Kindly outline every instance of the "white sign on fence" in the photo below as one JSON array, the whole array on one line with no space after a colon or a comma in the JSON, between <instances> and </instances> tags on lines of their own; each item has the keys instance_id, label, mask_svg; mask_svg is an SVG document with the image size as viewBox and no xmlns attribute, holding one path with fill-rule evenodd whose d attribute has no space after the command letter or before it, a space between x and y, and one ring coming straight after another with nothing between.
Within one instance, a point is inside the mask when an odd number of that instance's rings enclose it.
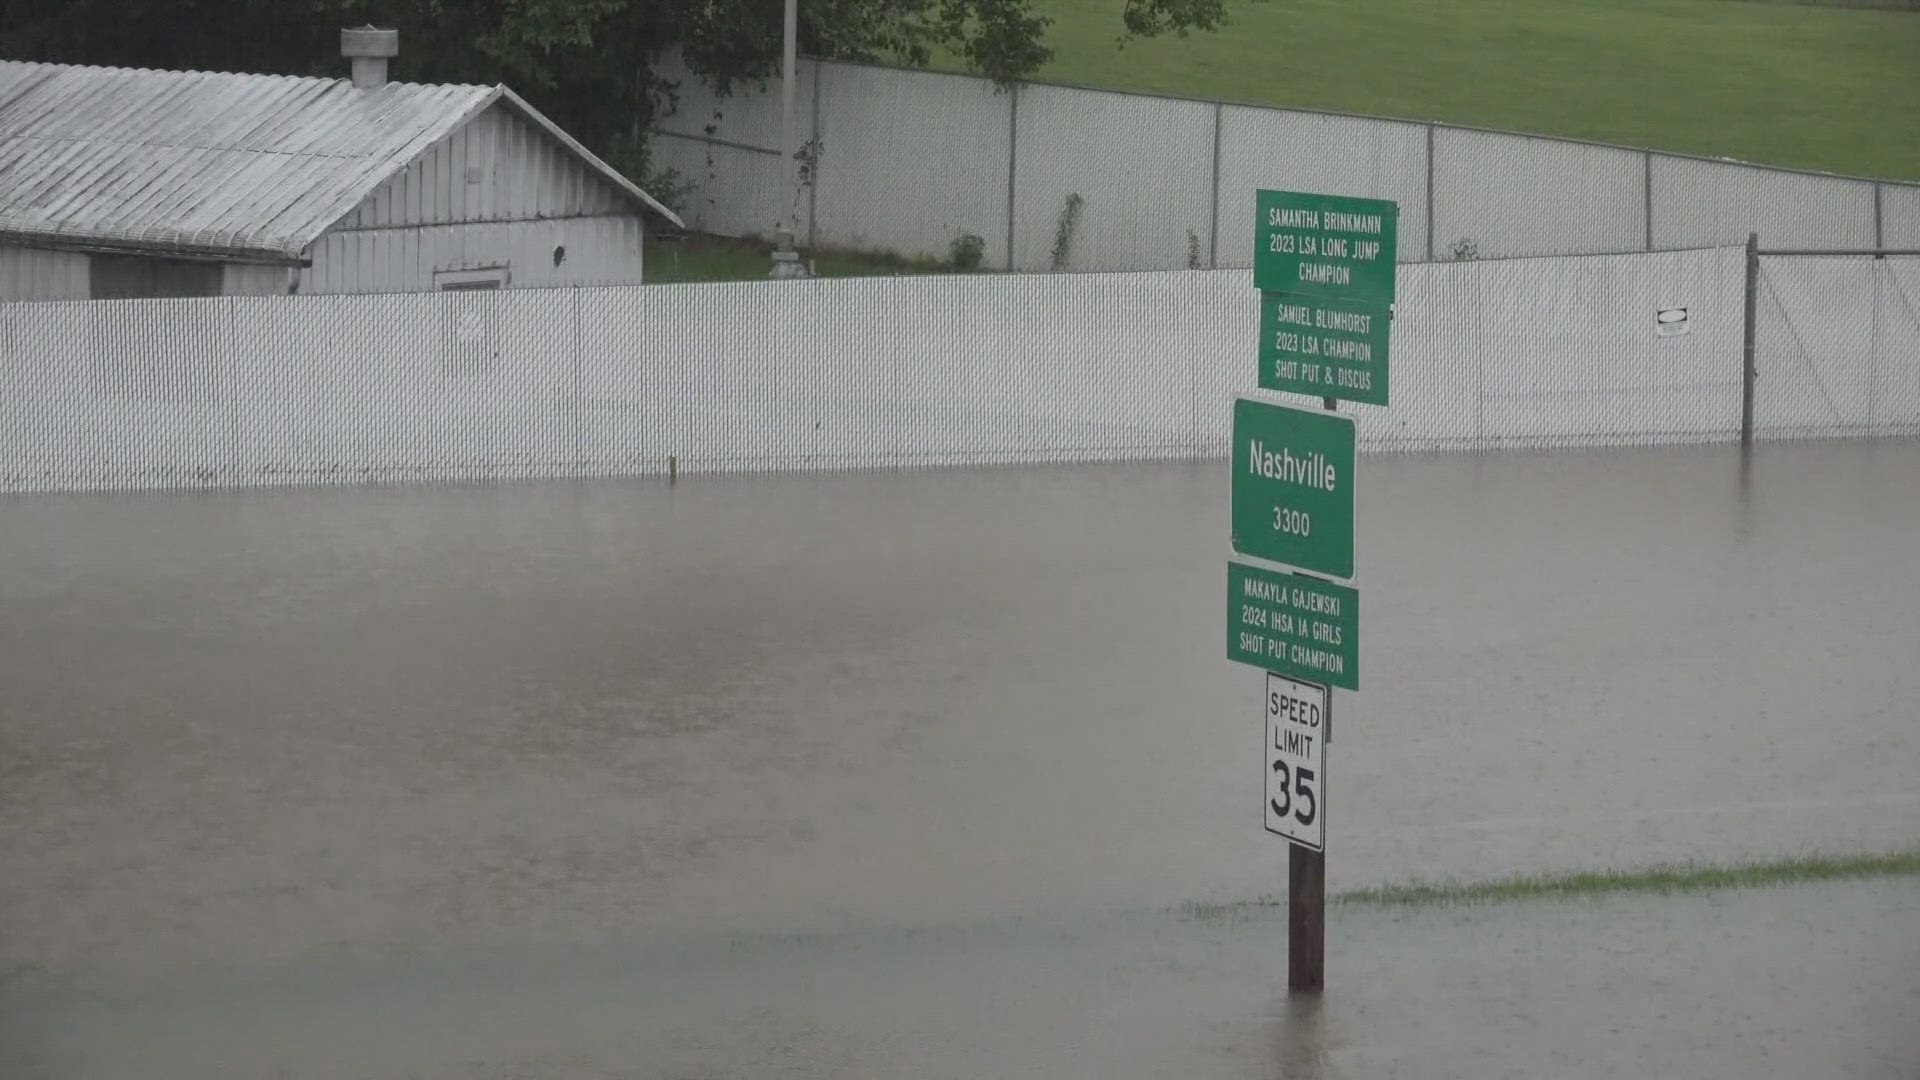
<instances>
[{"instance_id":1,"label":"white sign on fence","mask_svg":"<svg viewBox=\"0 0 1920 1080\"><path fill-rule=\"evenodd\" d=\"M1264 702L1266 782L1265 828L1315 852L1324 850L1325 789L1324 744L1330 697L1330 689L1268 672Z\"/></svg>"}]
</instances>

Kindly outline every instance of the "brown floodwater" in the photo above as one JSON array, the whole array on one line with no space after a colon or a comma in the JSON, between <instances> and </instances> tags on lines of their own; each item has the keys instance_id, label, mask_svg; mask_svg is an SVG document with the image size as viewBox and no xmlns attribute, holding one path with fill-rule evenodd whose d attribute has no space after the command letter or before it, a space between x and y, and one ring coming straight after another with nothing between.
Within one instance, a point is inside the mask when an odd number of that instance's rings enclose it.
<instances>
[{"instance_id":1,"label":"brown floodwater","mask_svg":"<svg viewBox=\"0 0 1920 1080\"><path fill-rule=\"evenodd\" d=\"M318 1076L344 1041L375 1055L348 1075L604 1075L603 1039L569 1072L569 1032L672 1015L679 1075L761 1075L824 1039L805 1075L1074 1074L1076 1041L1103 1027L1208 1040L1210 1018L1149 987L1177 982L1210 1003L1249 986L1250 1028L1219 1032L1222 1056L1264 1076L1289 1044L1268 977L1277 940L1266 922L1203 930L1141 913L1284 892L1285 848L1260 827L1260 673L1225 661L1226 466L1216 462L799 477L0 498L0 993L35 1024L0 1027L22 1075L120 1075L109 1062L65 1053L125 1021L129 986L155 1024L149 1066L188 1061L228 1014L289 1026L275 1069ZM1920 443L1889 442L1722 448L1364 459L1359 470L1362 691L1338 693L1327 781L1329 887L1683 860L1913 848L1920 840ZM1472 989L1451 1012L1367 998L1410 1048L1441 1024L1508 1030L1548 987ZM1171 966L1106 1015L1109 948L1046 964L1008 923L1139 951L1171 933ZM1530 938L1474 914L1480 941L1581 977L1615 963L1605 940ZM565 973L664 948L686 954L673 990L615 963L616 1000L589 1006ZM866 942L911 928L980 928L985 944L907 953L867 966L823 942ZM792 971L755 982L737 941L807 942ZM1782 1003L1732 962L1702 969L1756 1017ZM1911 1000L1914 955L1876 951L1871 920L1851 947ZM1401 943L1428 919L1444 944L1447 916L1341 915ZM973 1057L1009 1023L1047 1060ZM387 996L444 1024L424 1045L399 1035ZM1845 900L1903 911L1912 943L1913 893L1847 886ZM1321 1024L1349 1031L1352 984L1336 975ZM1350 962L1393 984L1399 950L1370 944ZM890 984L934 986L949 963L970 991L905 991L887 1013ZM1438 964L1454 947L1408 945L1406 964ZM1703 1043L1698 1075L1740 1075ZM821 981L860 986L807 1012ZM1000 996L993 947L1025 990ZM1150 1055L1101 1074L1156 1075ZM1699 939L1678 913L1666 940ZM1561 917L1508 907L1516 925Z\"/></svg>"}]
</instances>

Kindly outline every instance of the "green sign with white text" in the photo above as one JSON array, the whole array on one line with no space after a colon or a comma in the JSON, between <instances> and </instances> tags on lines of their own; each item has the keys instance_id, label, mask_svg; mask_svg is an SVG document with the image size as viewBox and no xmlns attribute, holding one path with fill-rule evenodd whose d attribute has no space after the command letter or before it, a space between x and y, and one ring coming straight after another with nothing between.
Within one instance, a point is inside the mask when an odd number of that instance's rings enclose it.
<instances>
[{"instance_id":1,"label":"green sign with white text","mask_svg":"<svg viewBox=\"0 0 1920 1080\"><path fill-rule=\"evenodd\" d=\"M1391 303L1395 295L1397 204L1391 201L1260 189L1256 194L1257 217L1254 260L1254 282L1257 289L1326 298L1364 299L1379 304Z\"/></svg>"},{"instance_id":2,"label":"green sign with white text","mask_svg":"<svg viewBox=\"0 0 1920 1080\"><path fill-rule=\"evenodd\" d=\"M1353 419L1336 413L1295 409L1243 398L1234 402L1232 433L1231 527L1234 551L1342 579L1354 577L1354 484L1355 438Z\"/></svg>"},{"instance_id":3,"label":"green sign with white text","mask_svg":"<svg viewBox=\"0 0 1920 1080\"><path fill-rule=\"evenodd\" d=\"M1382 405L1388 404L1388 357L1391 315L1386 303L1357 300L1326 299L1291 293L1262 293L1258 380L1260 388Z\"/></svg>"},{"instance_id":4,"label":"green sign with white text","mask_svg":"<svg viewBox=\"0 0 1920 1080\"><path fill-rule=\"evenodd\" d=\"M1358 592L1354 589L1302 575L1280 573L1229 561L1227 647L1229 659L1306 681L1358 690Z\"/></svg>"}]
</instances>

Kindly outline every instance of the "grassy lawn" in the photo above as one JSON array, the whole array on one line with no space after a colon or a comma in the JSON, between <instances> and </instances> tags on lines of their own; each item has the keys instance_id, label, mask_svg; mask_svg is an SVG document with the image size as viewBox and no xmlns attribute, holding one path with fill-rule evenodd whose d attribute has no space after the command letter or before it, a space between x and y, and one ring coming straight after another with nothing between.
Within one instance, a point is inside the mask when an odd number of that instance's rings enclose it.
<instances>
[{"instance_id":1,"label":"grassy lawn","mask_svg":"<svg viewBox=\"0 0 1920 1080\"><path fill-rule=\"evenodd\" d=\"M1230 25L1219 32L1116 45L1120 0L1039 0L1040 9L1056 20L1049 34L1058 56L1039 77L1043 80L1484 125L1863 175L1920 180L1920 13L1747 0L1234 0Z\"/></svg>"},{"instance_id":2,"label":"grassy lawn","mask_svg":"<svg viewBox=\"0 0 1920 1080\"><path fill-rule=\"evenodd\" d=\"M772 243L748 239L737 239L694 233L677 240L652 239L647 244L644 275L646 283L735 281L767 279L771 266ZM957 272L943 262L920 259L909 259L890 254L828 251L801 251L803 261L810 261L817 276L823 277L876 276Z\"/></svg>"}]
</instances>

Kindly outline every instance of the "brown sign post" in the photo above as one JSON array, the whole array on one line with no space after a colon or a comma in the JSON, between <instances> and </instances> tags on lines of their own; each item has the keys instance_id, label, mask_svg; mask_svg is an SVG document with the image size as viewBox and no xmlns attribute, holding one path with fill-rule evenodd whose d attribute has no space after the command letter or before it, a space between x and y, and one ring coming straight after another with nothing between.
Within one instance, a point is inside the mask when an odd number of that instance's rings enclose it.
<instances>
[{"instance_id":1,"label":"brown sign post","mask_svg":"<svg viewBox=\"0 0 1920 1080\"><path fill-rule=\"evenodd\" d=\"M1288 985L1290 992L1321 992L1324 984L1324 852L1311 850L1298 845L1290 845L1289 884Z\"/></svg>"},{"instance_id":2,"label":"brown sign post","mask_svg":"<svg viewBox=\"0 0 1920 1080\"><path fill-rule=\"evenodd\" d=\"M1288 980L1290 993L1320 993L1324 985L1325 931L1325 847L1314 850L1298 844L1290 844L1288 885L1289 889ZM1330 745L1332 702L1332 691L1330 687L1327 692L1326 722L1322 730L1322 743ZM1337 411L1337 400L1329 398L1322 403L1327 411Z\"/></svg>"}]
</instances>

